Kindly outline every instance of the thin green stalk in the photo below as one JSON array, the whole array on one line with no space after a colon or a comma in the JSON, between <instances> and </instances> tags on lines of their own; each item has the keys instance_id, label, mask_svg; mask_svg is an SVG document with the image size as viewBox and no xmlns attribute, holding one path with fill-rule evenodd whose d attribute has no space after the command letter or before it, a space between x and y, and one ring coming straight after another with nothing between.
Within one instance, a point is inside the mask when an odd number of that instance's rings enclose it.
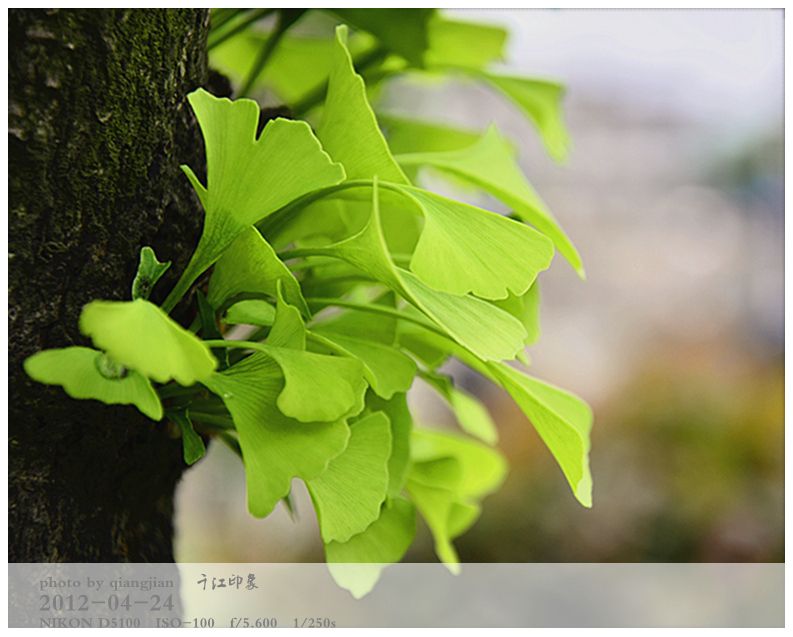
<instances>
[{"instance_id":1,"label":"thin green stalk","mask_svg":"<svg viewBox=\"0 0 793 637\"><path fill-rule=\"evenodd\" d=\"M422 319L403 313L398 310L375 304L362 304L333 298L317 297L311 297L306 299L307 303L312 304L320 304L327 307L332 306L341 307L353 310L383 315L413 323L448 338L447 334L436 326Z\"/></svg>"},{"instance_id":2,"label":"thin green stalk","mask_svg":"<svg viewBox=\"0 0 793 637\"><path fill-rule=\"evenodd\" d=\"M234 423L230 416L197 411L188 408L188 414L191 420L201 422L223 428L224 429L235 429Z\"/></svg>"},{"instance_id":3,"label":"thin green stalk","mask_svg":"<svg viewBox=\"0 0 793 637\"><path fill-rule=\"evenodd\" d=\"M186 387L174 383L158 388L157 392L161 399L165 399L186 396L196 395L202 391L203 391L203 387L199 385L194 385Z\"/></svg>"},{"instance_id":4,"label":"thin green stalk","mask_svg":"<svg viewBox=\"0 0 793 637\"><path fill-rule=\"evenodd\" d=\"M220 28L241 13L247 11L247 9L219 9L211 15L210 24L210 32L218 32Z\"/></svg>"},{"instance_id":5,"label":"thin green stalk","mask_svg":"<svg viewBox=\"0 0 793 637\"><path fill-rule=\"evenodd\" d=\"M283 9L279 9L274 30L270 34L263 46L252 67L246 79L242 85L238 93L239 97L244 97L248 95L280 41L288 30L302 15L305 10Z\"/></svg>"},{"instance_id":6,"label":"thin green stalk","mask_svg":"<svg viewBox=\"0 0 793 637\"><path fill-rule=\"evenodd\" d=\"M210 51L230 38L248 28L253 23L277 10L273 8L262 9L252 12L248 17L232 27L224 31L216 37L210 37L206 50Z\"/></svg>"}]
</instances>

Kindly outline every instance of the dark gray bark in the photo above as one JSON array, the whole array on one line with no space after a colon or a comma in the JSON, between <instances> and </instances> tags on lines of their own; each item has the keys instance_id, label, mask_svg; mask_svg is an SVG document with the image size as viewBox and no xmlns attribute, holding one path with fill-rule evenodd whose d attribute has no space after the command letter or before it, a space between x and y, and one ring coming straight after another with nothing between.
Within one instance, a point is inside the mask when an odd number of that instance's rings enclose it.
<instances>
[{"instance_id":1,"label":"dark gray bark","mask_svg":"<svg viewBox=\"0 0 793 637\"><path fill-rule=\"evenodd\" d=\"M169 278L158 285L159 294L166 291L189 257L198 235L203 216L178 164L203 165L202 146L185 95L207 81L206 42L209 14L203 10L10 10L9 15L9 402L9 561L171 561L173 493L183 468L179 441L167 435L164 423L154 424L130 407L110 407L94 401L74 401L59 389L30 382L22 368L23 359L40 349L87 343L76 327L81 306L94 299L128 299L141 245L152 245L160 259L174 261Z\"/></svg>"}]
</instances>

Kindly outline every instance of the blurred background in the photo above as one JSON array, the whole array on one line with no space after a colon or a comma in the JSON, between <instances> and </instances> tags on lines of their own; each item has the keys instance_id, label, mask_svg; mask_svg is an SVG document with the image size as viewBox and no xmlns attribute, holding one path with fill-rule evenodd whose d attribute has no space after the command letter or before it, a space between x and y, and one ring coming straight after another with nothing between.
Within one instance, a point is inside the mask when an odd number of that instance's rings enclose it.
<instances>
[{"instance_id":1,"label":"blurred background","mask_svg":"<svg viewBox=\"0 0 793 637\"><path fill-rule=\"evenodd\" d=\"M574 145L568 162L559 166L547 157L533 128L511 105L480 88L454 83L431 87L405 80L388 84L379 110L481 129L492 120L518 144L523 169L581 251L589 278L583 283L560 257L542 278L542 338L530 351L534 374L583 396L595 410L591 457L595 502L591 511L577 505L557 465L523 415L501 391L453 367L458 383L487 402L501 433L500 448L511 464L503 489L486 499L481 520L456 543L463 561L545 562L658 561L783 561L783 346L784 156L783 117L783 11L777 10L460 10L450 15L506 27L511 32L502 71L556 79L568 85L564 111ZM177 495L176 560L215 562L322 561L323 555L313 511L303 485L295 480L296 521L281 506L266 520L253 520L246 511L243 467L227 448L213 444L206 459L186 472ZM443 425L453 419L426 388L416 384L409 399L421 422ZM428 529L422 526L407 561L435 561ZM501 210L496 202L482 198L471 202Z\"/></svg>"}]
</instances>

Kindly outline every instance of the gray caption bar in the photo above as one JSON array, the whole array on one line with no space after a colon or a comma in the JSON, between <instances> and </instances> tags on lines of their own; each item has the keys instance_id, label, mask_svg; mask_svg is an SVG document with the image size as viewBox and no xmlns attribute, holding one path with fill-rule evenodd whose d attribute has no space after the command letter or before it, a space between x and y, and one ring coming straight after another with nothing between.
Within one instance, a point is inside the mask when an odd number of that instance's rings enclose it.
<instances>
[{"instance_id":1,"label":"gray caption bar","mask_svg":"<svg viewBox=\"0 0 793 637\"><path fill-rule=\"evenodd\" d=\"M460 575L452 575L440 564L400 564L388 566L371 592L358 600L334 581L325 564L210 564L9 564L9 626L14 627L369 627L694 627L707 626L772 627L784 625L784 564L464 564Z\"/></svg>"}]
</instances>

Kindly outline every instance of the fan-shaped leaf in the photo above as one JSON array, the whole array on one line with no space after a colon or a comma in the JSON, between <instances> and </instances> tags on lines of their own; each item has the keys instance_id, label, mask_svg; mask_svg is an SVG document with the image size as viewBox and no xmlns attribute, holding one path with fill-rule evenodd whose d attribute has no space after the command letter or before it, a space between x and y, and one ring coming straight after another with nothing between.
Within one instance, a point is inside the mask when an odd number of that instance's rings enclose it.
<instances>
[{"instance_id":1,"label":"fan-shaped leaf","mask_svg":"<svg viewBox=\"0 0 793 637\"><path fill-rule=\"evenodd\" d=\"M524 374L507 365L489 363L488 367L496 380L506 389L533 425L558 462L576 497L583 506L592 507L592 481L589 466L590 433L592 422L592 411L586 403L572 394Z\"/></svg>"},{"instance_id":2,"label":"fan-shaped leaf","mask_svg":"<svg viewBox=\"0 0 793 637\"><path fill-rule=\"evenodd\" d=\"M349 436L349 429L344 421L300 423L284 415L275 404L283 388L283 377L276 363L265 354L255 353L221 373L214 373L204 384L221 398L231 414L238 432L246 473L249 509L254 516L263 517L269 514L281 498L289 493L291 478L298 477L306 481L316 477L326 469L330 461L345 450Z\"/></svg>"},{"instance_id":3,"label":"fan-shaped leaf","mask_svg":"<svg viewBox=\"0 0 793 637\"><path fill-rule=\"evenodd\" d=\"M388 251L380 223L378 191L376 184L373 190L373 205L368 224L357 234L341 242L322 248L312 248L312 253L341 258L376 279L383 282L420 310L450 336L477 356L485 360L497 360L512 359L521 348L525 335L525 330L516 319L487 302L472 296L458 296L430 288L412 273L395 266Z\"/></svg>"},{"instance_id":4,"label":"fan-shaped leaf","mask_svg":"<svg viewBox=\"0 0 793 637\"><path fill-rule=\"evenodd\" d=\"M254 227L249 227L238 236L215 265L209 285L208 300L215 308L219 308L227 301L237 295L245 293L261 294L276 298L276 285L280 281L283 286L284 298L307 316L309 313L299 285L293 274L278 257L270 245Z\"/></svg>"},{"instance_id":5,"label":"fan-shaped leaf","mask_svg":"<svg viewBox=\"0 0 793 637\"><path fill-rule=\"evenodd\" d=\"M438 152L414 151L395 157L402 167L428 166L486 191L512 208L517 216L533 225L552 240L559 251L582 277L584 273L579 253L547 207L527 180L517 163L513 147L492 125L484 135L468 147Z\"/></svg>"},{"instance_id":6,"label":"fan-shaped leaf","mask_svg":"<svg viewBox=\"0 0 793 637\"><path fill-rule=\"evenodd\" d=\"M323 329L319 326L312 331L322 335L336 344L363 363L365 376L375 392L384 398L388 399L398 392L405 392L410 388L417 369L414 360L393 346L362 338L355 338L332 331ZM369 335L365 332L358 332L365 336Z\"/></svg>"},{"instance_id":7,"label":"fan-shaped leaf","mask_svg":"<svg viewBox=\"0 0 793 637\"><path fill-rule=\"evenodd\" d=\"M561 103L565 90L561 84L544 80L496 75L488 73L480 73L479 76L505 95L517 105L534 124L538 130L549 154L557 161L564 161L567 157L570 141L562 114Z\"/></svg>"},{"instance_id":8,"label":"fan-shaped leaf","mask_svg":"<svg viewBox=\"0 0 793 637\"><path fill-rule=\"evenodd\" d=\"M366 97L366 91L363 80L355 72L347 45L347 28L343 25L337 28L332 68L330 74L326 99L321 121L317 129L317 135L330 156L343 165L349 179L370 179L376 175L382 179L398 183L408 183L407 178L393 158Z\"/></svg>"},{"instance_id":9,"label":"fan-shaped leaf","mask_svg":"<svg viewBox=\"0 0 793 637\"><path fill-rule=\"evenodd\" d=\"M330 542L325 545L326 557L330 573L339 585L349 590L355 598L361 598L373 588L385 566L391 563L400 562L414 538L416 530L415 507L408 501L401 498L395 498L387 501L381 510L380 517L361 533L352 537L346 542Z\"/></svg>"},{"instance_id":10,"label":"fan-shaped leaf","mask_svg":"<svg viewBox=\"0 0 793 637\"><path fill-rule=\"evenodd\" d=\"M391 430L392 447L388 465L389 480L388 493L392 498L401 492L406 480L410 459L410 439L413 426L412 417L407 405L406 394L400 393L387 400L381 398L374 394L367 395L367 405L373 412L380 411L385 413L389 419Z\"/></svg>"},{"instance_id":11,"label":"fan-shaped leaf","mask_svg":"<svg viewBox=\"0 0 793 637\"><path fill-rule=\"evenodd\" d=\"M503 59L503 49L508 33L500 27L476 23L453 20L437 15L429 24L429 48L425 57L427 66L436 67L463 67L475 69L481 69L489 64Z\"/></svg>"},{"instance_id":12,"label":"fan-shaped leaf","mask_svg":"<svg viewBox=\"0 0 793 637\"><path fill-rule=\"evenodd\" d=\"M367 31L376 37L382 46L404 58L414 65L423 66L424 53L428 46L428 25L437 10L425 8L406 10L402 8L381 8L374 11L366 8L331 9L337 15L345 22L357 28Z\"/></svg>"},{"instance_id":13,"label":"fan-shaped leaf","mask_svg":"<svg viewBox=\"0 0 793 637\"><path fill-rule=\"evenodd\" d=\"M325 542L345 542L355 535L362 532L379 517L381 505L385 500L389 480L387 464L391 453L391 432L387 416L380 411L365 417L351 425L350 439L344 452L332 460L323 473L306 482L317 512L322 537Z\"/></svg>"},{"instance_id":14,"label":"fan-shaped leaf","mask_svg":"<svg viewBox=\"0 0 793 637\"><path fill-rule=\"evenodd\" d=\"M46 350L36 353L25 360L24 369L29 376L40 383L62 386L68 395L77 399L95 399L107 404L123 404L134 405L145 415L155 421L161 420L163 412L160 400L147 378L132 370L119 369L113 375L102 371L113 364L107 361L103 353L89 348L81 347L66 347L68 348Z\"/></svg>"},{"instance_id":15,"label":"fan-shaped leaf","mask_svg":"<svg viewBox=\"0 0 793 637\"><path fill-rule=\"evenodd\" d=\"M255 101L244 99L234 101L216 98L201 88L187 96L201 126L206 148L208 181L206 189L189 167L183 168L194 187L205 210L204 229L197 248L179 282L163 305L170 310L201 272L214 263L241 232L286 204L311 191L338 183L344 179L344 169L334 163L322 149L307 123L280 119L270 120L258 140L256 136L260 109Z\"/></svg>"},{"instance_id":16,"label":"fan-shaped leaf","mask_svg":"<svg viewBox=\"0 0 793 637\"><path fill-rule=\"evenodd\" d=\"M227 309L224 319L228 324L245 324L261 326L271 326L275 318L275 309L272 304L266 301L258 299L251 299L237 302Z\"/></svg>"},{"instance_id":17,"label":"fan-shaped leaf","mask_svg":"<svg viewBox=\"0 0 793 637\"><path fill-rule=\"evenodd\" d=\"M498 214L451 200L418 188L400 187L415 202L425 217L425 225L410 262L410 269L432 288L458 295L470 293L486 299L504 299L510 292L519 295L524 293L534 281L538 273L548 268L553 256L553 246L547 237L525 225Z\"/></svg>"},{"instance_id":18,"label":"fan-shaped leaf","mask_svg":"<svg viewBox=\"0 0 793 637\"><path fill-rule=\"evenodd\" d=\"M105 301L93 301L84 307L79 322L81 332L92 339L97 348L104 350L113 360L158 382L164 383L172 379L186 386L205 380L217 366L217 361L203 342L171 319L157 306L142 298L129 302Z\"/></svg>"}]
</instances>

